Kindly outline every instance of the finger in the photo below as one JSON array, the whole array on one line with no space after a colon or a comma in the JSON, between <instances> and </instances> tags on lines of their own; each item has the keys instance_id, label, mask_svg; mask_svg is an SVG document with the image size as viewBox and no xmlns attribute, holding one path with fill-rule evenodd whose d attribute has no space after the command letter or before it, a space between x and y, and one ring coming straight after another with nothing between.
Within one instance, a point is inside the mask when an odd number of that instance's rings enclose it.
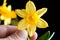
<instances>
[{"instance_id":1,"label":"finger","mask_svg":"<svg viewBox=\"0 0 60 40\"><path fill-rule=\"evenodd\" d=\"M36 32L35 32L33 36L32 35L31 40L36 40L38 36Z\"/></svg>"},{"instance_id":2,"label":"finger","mask_svg":"<svg viewBox=\"0 0 60 40\"><path fill-rule=\"evenodd\" d=\"M10 26L0 25L0 38L5 37L10 34L16 31L18 29L14 26Z\"/></svg>"},{"instance_id":3,"label":"finger","mask_svg":"<svg viewBox=\"0 0 60 40\"><path fill-rule=\"evenodd\" d=\"M9 38L9 40L27 40L28 34L26 30L20 30L22 31L18 31L7 38Z\"/></svg>"}]
</instances>

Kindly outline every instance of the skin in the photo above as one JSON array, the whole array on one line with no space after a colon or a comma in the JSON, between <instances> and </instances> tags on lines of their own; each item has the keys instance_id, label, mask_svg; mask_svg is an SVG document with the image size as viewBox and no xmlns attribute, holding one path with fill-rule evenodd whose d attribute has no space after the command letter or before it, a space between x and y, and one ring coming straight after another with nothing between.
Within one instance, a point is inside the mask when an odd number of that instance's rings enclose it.
<instances>
[{"instance_id":1,"label":"skin","mask_svg":"<svg viewBox=\"0 0 60 40\"><path fill-rule=\"evenodd\" d=\"M7 26L3 25L0 25L0 40L27 40L28 36L28 32L25 30L19 30L15 27L17 26L13 26L9 25ZM36 40L37 38L37 33L35 32L33 36L29 38L32 40Z\"/></svg>"}]
</instances>

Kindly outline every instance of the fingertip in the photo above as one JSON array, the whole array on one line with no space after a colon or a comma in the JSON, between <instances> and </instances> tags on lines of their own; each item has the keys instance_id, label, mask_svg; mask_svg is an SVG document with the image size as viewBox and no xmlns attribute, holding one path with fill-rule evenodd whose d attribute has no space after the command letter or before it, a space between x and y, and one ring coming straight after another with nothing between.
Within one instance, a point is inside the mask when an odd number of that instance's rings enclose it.
<instances>
[{"instance_id":1,"label":"fingertip","mask_svg":"<svg viewBox=\"0 0 60 40\"><path fill-rule=\"evenodd\" d=\"M38 36L38 35L35 31L35 35L34 33L36 40Z\"/></svg>"},{"instance_id":2,"label":"fingertip","mask_svg":"<svg viewBox=\"0 0 60 40\"><path fill-rule=\"evenodd\" d=\"M38 36L36 32L35 32L33 36L32 35L31 40L36 40Z\"/></svg>"}]
</instances>

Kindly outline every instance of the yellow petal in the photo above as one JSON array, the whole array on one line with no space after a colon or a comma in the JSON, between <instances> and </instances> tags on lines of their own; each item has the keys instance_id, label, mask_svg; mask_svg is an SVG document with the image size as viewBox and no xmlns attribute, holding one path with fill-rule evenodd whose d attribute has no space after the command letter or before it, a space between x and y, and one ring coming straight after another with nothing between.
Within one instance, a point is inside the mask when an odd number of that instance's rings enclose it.
<instances>
[{"instance_id":1,"label":"yellow petal","mask_svg":"<svg viewBox=\"0 0 60 40\"><path fill-rule=\"evenodd\" d=\"M33 2L32 1L28 1L26 5L26 10L28 13L33 12L37 11L36 10L36 8Z\"/></svg>"},{"instance_id":2,"label":"yellow petal","mask_svg":"<svg viewBox=\"0 0 60 40\"><path fill-rule=\"evenodd\" d=\"M9 6L7 7L10 12L11 10L11 5L7 5Z\"/></svg>"},{"instance_id":3,"label":"yellow petal","mask_svg":"<svg viewBox=\"0 0 60 40\"><path fill-rule=\"evenodd\" d=\"M15 12L16 11L11 11L10 16L11 14L11 18L16 18L17 16Z\"/></svg>"},{"instance_id":4,"label":"yellow petal","mask_svg":"<svg viewBox=\"0 0 60 40\"><path fill-rule=\"evenodd\" d=\"M21 19L23 20L19 21L17 29L18 28L19 30L23 30L27 28L28 26L28 25L25 19Z\"/></svg>"},{"instance_id":5,"label":"yellow petal","mask_svg":"<svg viewBox=\"0 0 60 40\"><path fill-rule=\"evenodd\" d=\"M44 28L48 27L48 23L44 20L41 18L40 19L38 22L37 27L40 28Z\"/></svg>"},{"instance_id":6,"label":"yellow petal","mask_svg":"<svg viewBox=\"0 0 60 40\"><path fill-rule=\"evenodd\" d=\"M5 18L2 14L0 17L1 20L4 20Z\"/></svg>"},{"instance_id":7,"label":"yellow petal","mask_svg":"<svg viewBox=\"0 0 60 40\"><path fill-rule=\"evenodd\" d=\"M47 9L48 8L44 8L37 10L37 13L39 16L40 17L46 13Z\"/></svg>"},{"instance_id":8,"label":"yellow petal","mask_svg":"<svg viewBox=\"0 0 60 40\"><path fill-rule=\"evenodd\" d=\"M36 26L34 25L29 25L29 27L27 29L28 32L30 37L32 37L36 30Z\"/></svg>"},{"instance_id":9,"label":"yellow petal","mask_svg":"<svg viewBox=\"0 0 60 40\"><path fill-rule=\"evenodd\" d=\"M1 20L4 20L11 19L3 15L0 16Z\"/></svg>"},{"instance_id":10,"label":"yellow petal","mask_svg":"<svg viewBox=\"0 0 60 40\"><path fill-rule=\"evenodd\" d=\"M11 18L8 18L4 20L4 25L7 25L11 23Z\"/></svg>"},{"instance_id":11,"label":"yellow petal","mask_svg":"<svg viewBox=\"0 0 60 40\"><path fill-rule=\"evenodd\" d=\"M26 13L25 9L19 10L20 9L16 9L15 11L18 16L24 18L26 17Z\"/></svg>"},{"instance_id":12,"label":"yellow petal","mask_svg":"<svg viewBox=\"0 0 60 40\"><path fill-rule=\"evenodd\" d=\"M5 2L8 0L4 0L3 5L4 6L6 6L7 3Z\"/></svg>"}]
</instances>

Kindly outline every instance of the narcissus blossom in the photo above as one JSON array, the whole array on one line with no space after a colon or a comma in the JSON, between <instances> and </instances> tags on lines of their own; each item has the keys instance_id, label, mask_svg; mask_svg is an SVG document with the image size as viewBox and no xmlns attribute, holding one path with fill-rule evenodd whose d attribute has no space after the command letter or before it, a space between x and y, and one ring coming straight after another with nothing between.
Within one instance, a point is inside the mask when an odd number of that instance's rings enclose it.
<instances>
[{"instance_id":1,"label":"narcissus blossom","mask_svg":"<svg viewBox=\"0 0 60 40\"><path fill-rule=\"evenodd\" d=\"M7 2L6 4L6 0L4 0L3 4L4 5L0 6L0 19L3 20L4 20L4 25L7 25L11 23L11 18L16 18L16 13L15 12L11 10L11 5L6 6Z\"/></svg>"},{"instance_id":2,"label":"narcissus blossom","mask_svg":"<svg viewBox=\"0 0 60 40\"><path fill-rule=\"evenodd\" d=\"M43 8L36 11L36 8L33 2L32 1L28 1L26 5L26 9L23 9L19 10L21 9L16 9L16 11L15 11L19 17L22 17L23 19L19 21L17 29L18 28L20 30L24 30L25 28L28 32L30 37L31 36L32 36L36 30L37 26L39 28L44 28L48 27L48 23L43 19L40 17L44 15L42 14L45 14L47 10L47 8Z\"/></svg>"}]
</instances>

